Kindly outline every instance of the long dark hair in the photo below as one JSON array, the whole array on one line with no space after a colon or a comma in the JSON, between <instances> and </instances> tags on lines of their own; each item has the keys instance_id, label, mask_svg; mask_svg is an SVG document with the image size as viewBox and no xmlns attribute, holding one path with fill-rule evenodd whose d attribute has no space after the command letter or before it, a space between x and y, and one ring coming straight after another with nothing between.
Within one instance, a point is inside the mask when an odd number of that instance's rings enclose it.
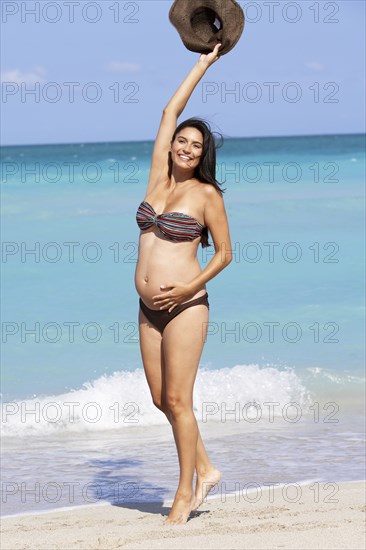
<instances>
[{"instance_id":1,"label":"long dark hair","mask_svg":"<svg viewBox=\"0 0 366 550\"><path fill-rule=\"evenodd\" d=\"M203 149L199 165L195 168L194 175L200 182L214 186L221 196L227 190L220 187L222 184L216 180L216 149L222 146L223 142L223 136L217 132L214 132L220 137L220 141L216 141L209 123L203 119L194 117L186 120L178 125L174 133L171 142L175 140L177 134L183 129L187 127L193 127L199 130L203 136ZM203 248L211 246L208 240L208 228L204 227L201 236L201 244ZM172 164L171 155L169 152L169 178L171 177L172 171Z\"/></svg>"}]
</instances>

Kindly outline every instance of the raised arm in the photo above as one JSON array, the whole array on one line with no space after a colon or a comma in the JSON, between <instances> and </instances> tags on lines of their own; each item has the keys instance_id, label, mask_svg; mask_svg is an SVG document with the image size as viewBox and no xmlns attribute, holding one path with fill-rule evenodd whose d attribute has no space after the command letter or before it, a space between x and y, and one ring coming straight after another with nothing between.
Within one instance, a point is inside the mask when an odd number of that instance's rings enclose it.
<instances>
[{"instance_id":1,"label":"raised arm","mask_svg":"<svg viewBox=\"0 0 366 550\"><path fill-rule=\"evenodd\" d=\"M221 44L217 44L212 52L206 55L202 54L196 64L179 87L163 110L160 124L154 146L146 195L150 194L159 182L164 181L168 178L168 163L170 144L172 137L177 126L177 120L183 111L187 103L195 88L205 73L209 66L213 64L219 58L218 51Z\"/></svg>"}]
</instances>

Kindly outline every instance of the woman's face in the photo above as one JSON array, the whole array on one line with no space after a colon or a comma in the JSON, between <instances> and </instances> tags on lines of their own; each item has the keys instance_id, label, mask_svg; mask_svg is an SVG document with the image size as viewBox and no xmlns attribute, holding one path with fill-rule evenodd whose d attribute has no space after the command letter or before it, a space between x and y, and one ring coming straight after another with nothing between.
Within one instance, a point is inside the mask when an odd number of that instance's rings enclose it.
<instances>
[{"instance_id":1,"label":"woman's face","mask_svg":"<svg viewBox=\"0 0 366 550\"><path fill-rule=\"evenodd\" d=\"M191 127L186 127L177 134L171 145L171 149L172 161L181 169L191 170L196 168L199 165L203 150L203 135L198 129Z\"/></svg>"}]
</instances>

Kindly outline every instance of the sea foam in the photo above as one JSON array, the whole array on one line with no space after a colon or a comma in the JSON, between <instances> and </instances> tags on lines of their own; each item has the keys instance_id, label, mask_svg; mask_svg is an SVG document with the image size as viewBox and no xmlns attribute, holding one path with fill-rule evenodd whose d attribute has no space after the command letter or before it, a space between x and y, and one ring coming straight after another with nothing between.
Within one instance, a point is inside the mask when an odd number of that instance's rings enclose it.
<instances>
[{"instance_id":1,"label":"sea foam","mask_svg":"<svg viewBox=\"0 0 366 550\"><path fill-rule=\"evenodd\" d=\"M39 396L27 400L2 403L2 435L11 437L46 435L62 433L98 432L102 431L127 429L132 426L148 426L166 423L166 417L153 404L143 368L130 372L116 372L109 376L104 375L95 380L84 383L82 388L58 395ZM261 367L255 364L248 364L214 370L200 368L195 382L193 404L197 421L210 422L235 419L238 415L255 420L264 408L273 410L274 416L282 414L283 408L292 404L303 412L307 410L311 403L311 397L298 375L290 368L281 369L271 366Z\"/></svg>"}]
</instances>

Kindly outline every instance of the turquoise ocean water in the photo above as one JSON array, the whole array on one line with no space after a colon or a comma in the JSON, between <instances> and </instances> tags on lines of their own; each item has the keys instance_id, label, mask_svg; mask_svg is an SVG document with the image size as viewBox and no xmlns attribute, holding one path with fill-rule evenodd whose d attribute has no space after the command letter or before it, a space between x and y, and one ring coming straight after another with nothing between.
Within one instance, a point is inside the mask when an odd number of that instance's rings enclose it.
<instances>
[{"instance_id":1,"label":"turquoise ocean water","mask_svg":"<svg viewBox=\"0 0 366 550\"><path fill-rule=\"evenodd\" d=\"M177 483L178 467L173 438L165 417L153 407L143 373L138 340L138 296L134 286L139 230L135 221L136 207L145 195L153 142L2 147L2 353L3 514L12 514L100 502L124 503L172 498ZM227 139L217 155L217 179L223 182L234 257L229 267L207 283L210 305L210 324L195 387L195 411L212 458L223 471L227 484L219 489L225 492L237 491L239 483L333 481L363 478L363 458L365 358L364 233L365 135L332 135L282 138ZM213 248L199 249L198 257L203 269L211 259ZM157 465L164 465L164 480Z\"/></svg>"}]
</instances>

